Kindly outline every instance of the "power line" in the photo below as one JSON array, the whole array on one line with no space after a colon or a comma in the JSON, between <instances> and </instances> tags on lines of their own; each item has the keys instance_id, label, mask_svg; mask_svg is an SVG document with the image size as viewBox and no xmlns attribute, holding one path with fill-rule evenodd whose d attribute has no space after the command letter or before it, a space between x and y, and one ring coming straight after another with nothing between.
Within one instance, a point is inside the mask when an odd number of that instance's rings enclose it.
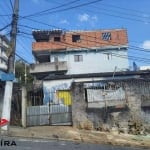
<instances>
[{"instance_id":1,"label":"power line","mask_svg":"<svg viewBox=\"0 0 150 150\"><path fill-rule=\"evenodd\" d=\"M129 45L129 48L133 50L142 51L143 52L149 53L150 51L147 50L143 48L141 48L136 46ZM96 43L99 43L95 41L96 40L95 37L89 36L86 35L87 37L90 37L93 38L94 40L86 40L86 41L89 41L89 42L96 42ZM21 32L28 35L32 35L28 33L25 33L25 32ZM114 44L118 44L118 43L113 42ZM73 33L77 33L77 32L73 32ZM103 43L101 43L102 45ZM85 38L84 41L85 41ZM29 26L28 26L29 27ZM81 34L82 35L82 34ZM85 35L84 35L85 36ZM83 39L82 40L83 40Z\"/></svg>"},{"instance_id":2,"label":"power line","mask_svg":"<svg viewBox=\"0 0 150 150\"><path fill-rule=\"evenodd\" d=\"M73 0L75 1L71 1L71 2L60 5L59 6L48 9L34 13L23 17L24 18L26 18L34 16L41 15L41 14L49 11L52 10L66 6L68 6L69 5L77 2L81 0Z\"/></svg>"},{"instance_id":3,"label":"power line","mask_svg":"<svg viewBox=\"0 0 150 150\"><path fill-rule=\"evenodd\" d=\"M14 12L12 10L12 6L10 4L10 0L8 0L6 1L7 5L6 3L7 9L9 9L10 12Z\"/></svg>"},{"instance_id":4,"label":"power line","mask_svg":"<svg viewBox=\"0 0 150 150\"><path fill-rule=\"evenodd\" d=\"M142 14L145 13L150 14L148 11L148 13L146 12L133 9L130 9L123 7L116 6L111 4L105 4L107 3L103 4L100 5L104 5L105 7L105 5L112 8L112 7L123 10L123 9L128 11L132 11L136 13Z\"/></svg>"},{"instance_id":5,"label":"power line","mask_svg":"<svg viewBox=\"0 0 150 150\"><path fill-rule=\"evenodd\" d=\"M99 7L97 12L95 9L90 10L92 9L88 9L87 11L90 12L94 13L92 12L96 13L100 13L99 14L108 16L115 17L122 19L124 19L132 21L140 22L145 23L145 22L149 24L150 22L150 21L146 20L141 20L141 18L132 18L135 16L131 15L130 16L132 17L125 16L121 16L120 13L118 14L119 13L115 14L110 13L107 11L108 12L102 11L101 7L100 9ZM142 18L145 19L147 18Z\"/></svg>"},{"instance_id":6,"label":"power line","mask_svg":"<svg viewBox=\"0 0 150 150\"><path fill-rule=\"evenodd\" d=\"M141 18L144 19L150 19L150 17L146 16L140 16L136 14L126 13L120 11L112 10L107 9L109 8L105 9L107 8L101 8L96 6L92 6L95 8L99 10L106 10L108 13L108 11L119 14L120 15L121 14L133 17L137 17L141 19ZM95 9L94 8L94 10L95 10Z\"/></svg>"},{"instance_id":7,"label":"power line","mask_svg":"<svg viewBox=\"0 0 150 150\"><path fill-rule=\"evenodd\" d=\"M30 63L19 55L20 54L15 53L16 56L20 58L25 62L28 64Z\"/></svg>"},{"instance_id":8,"label":"power line","mask_svg":"<svg viewBox=\"0 0 150 150\"><path fill-rule=\"evenodd\" d=\"M128 59L132 60L136 61L134 60L146 63L150 63L150 59L140 57L136 57L131 55L125 56L127 55L122 55L115 53L113 53L111 52L112 55L118 57L127 59L130 58ZM64 44L65 44L69 45L74 46L73 44L65 42L61 42L56 44L61 44L59 43ZM92 50L90 48L77 45L76 46L80 48L84 48L88 50ZM104 54L106 55L106 53L101 53ZM94 38L94 37L93 36L93 38ZM90 40L90 42L91 42L91 41Z\"/></svg>"},{"instance_id":9,"label":"power line","mask_svg":"<svg viewBox=\"0 0 150 150\"><path fill-rule=\"evenodd\" d=\"M13 4L12 5L12 0L8 0L10 1L11 8L13 12L14 11Z\"/></svg>"},{"instance_id":10,"label":"power line","mask_svg":"<svg viewBox=\"0 0 150 150\"><path fill-rule=\"evenodd\" d=\"M4 30L10 26L11 26L11 24L7 24L7 25L0 29L0 31L3 31Z\"/></svg>"},{"instance_id":11,"label":"power line","mask_svg":"<svg viewBox=\"0 0 150 150\"><path fill-rule=\"evenodd\" d=\"M142 58L142 57L135 57L136 56L128 55L127 57L126 55L121 55L116 53L113 53L111 52L112 55L116 56L116 57L125 58L127 59L130 58L130 60L134 60L134 61L136 60L141 62L150 63L150 59L147 59L147 58ZM75 46L72 44L71 43L67 43L67 42L60 42L60 43L56 43L58 44L61 45L61 44L65 44L65 45L71 45L71 46ZM83 46L76 45L77 47L79 47L79 48L83 48L88 50L91 50L91 48L88 48L88 47L83 47ZM106 55L106 53L101 53ZM62 43L60 44L60 43ZM94 38L94 37L93 37ZM90 42L91 42L91 41Z\"/></svg>"},{"instance_id":12,"label":"power line","mask_svg":"<svg viewBox=\"0 0 150 150\"><path fill-rule=\"evenodd\" d=\"M90 2L81 4L79 5L74 6L66 8L53 11L49 12L47 12L40 14L40 16L43 15L49 14L50 12L50 14L58 12L61 12L73 9L85 6L96 3L101 1L103 0L97 0ZM24 16L21 16L22 20L24 18L28 18L26 16L22 17ZM31 15L33 16L31 17L36 16L38 15ZM37 16L39 17L39 15Z\"/></svg>"},{"instance_id":13,"label":"power line","mask_svg":"<svg viewBox=\"0 0 150 150\"><path fill-rule=\"evenodd\" d=\"M114 55L114 56L126 59L130 58L130 60L135 60L133 61L137 60L136 61L144 62L150 64L150 59L149 59L138 57L133 56L129 55L131 56L123 55L122 55L115 53L110 52L110 54ZM85 47L77 45L75 45L79 48L81 48L89 50L94 50L91 48ZM59 43L75 46L73 44L65 42L61 42ZM102 53L102 54L107 55L106 53ZM59 44L58 41L57 44Z\"/></svg>"},{"instance_id":14,"label":"power line","mask_svg":"<svg viewBox=\"0 0 150 150\"><path fill-rule=\"evenodd\" d=\"M45 25L55 28L61 29L61 28L56 26L45 23L38 21L32 19L26 18L27 20L31 20L31 21L39 23ZM135 46L130 45L128 46L132 49L141 51L146 52L150 52L150 51L146 50L146 49ZM91 42L95 42L95 37L85 35L88 37L90 37L94 39L94 41L88 41ZM67 29L63 29L61 30L68 31ZM73 31L73 33L79 33L74 31ZM114 42L113 42L115 44L119 44ZM27 27L30 28L30 26ZM32 26L31 28L33 29ZM80 35L82 35L81 33ZM83 36L85 36L84 34Z\"/></svg>"},{"instance_id":15,"label":"power line","mask_svg":"<svg viewBox=\"0 0 150 150\"><path fill-rule=\"evenodd\" d=\"M29 29L36 30L40 30L37 28L31 27L31 26L19 24L18 26L24 27Z\"/></svg>"},{"instance_id":16,"label":"power line","mask_svg":"<svg viewBox=\"0 0 150 150\"><path fill-rule=\"evenodd\" d=\"M30 50L24 46L24 44L19 40L21 39L16 40L18 41L23 49L27 51L24 52L27 52L29 55L31 52L32 51L28 51Z\"/></svg>"},{"instance_id":17,"label":"power line","mask_svg":"<svg viewBox=\"0 0 150 150\"><path fill-rule=\"evenodd\" d=\"M101 8L94 6L93 7L99 10L101 10L97 12L100 13L104 15L116 17L123 19L130 20L130 21L145 22L150 23L150 21L146 20L141 20L141 18L146 19L150 19L150 17L146 17L142 16L142 17L138 15L128 14L130 13L125 13L118 11L110 10L103 8ZM85 5L84 4L83 4L79 5L63 9L53 11L49 12L46 12L47 11L49 10L45 10L45 11L46 13L41 14L43 13L41 12L40 16L43 15L51 14L53 13L69 10L74 8L78 8L80 6L80 7ZM93 10L88 10L88 12L91 11L91 12L96 12L94 8L94 11ZM107 13L109 12L108 11L117 13L117 14ZM131 17L121 16L120 15L121 14L126 15ZM35 14L36 15L32 15L33 18L33 16L35 17L40 15ZM102 9L107 11L107 12L103 12ZM134 17L139 17L137 18L132 18ZM94 2L89 3L91 4ZM31 16L26 16L29 17ZM24 18L23 16L22 18ZM119 15L118 14L119 12Z\"/></svg>"},{"instance_id":18,"label":"power line","mask_svg":"<svg viewBox=\"0 0 150 150\"><path fill-rule=\"evenodd\" d=\"M8 6L6 10L6 6L7 6L7 4L4 4L4 2L1 3L1 11L3 11L3 12L7 12L7 14L1 16L1 23L4 27L2 28L3 30L0 31L6 30L7 31L9 30L9 28L7 28L6 26L8 25L10 25L11 27L10 20L11 20L11 15L8 15L9 14ZM10 14L12 14L11 12ZM2 4L3 4L3 5ZM7 16L7 17L6 17ZM9 26L8 27L9 27ZM5 27L6 27L6 28Z\"/></svg>"},{"instance_id":19,"label":"power line","mask_svg":"<svg viewBox=\"0 0 150 150\"><path fill-rule=\"evenodd\" d=\"M23 34L18 34L16 35L21 36L28 39L32 40L34 39L30 37Z\"/></svg>"}]
</instances>

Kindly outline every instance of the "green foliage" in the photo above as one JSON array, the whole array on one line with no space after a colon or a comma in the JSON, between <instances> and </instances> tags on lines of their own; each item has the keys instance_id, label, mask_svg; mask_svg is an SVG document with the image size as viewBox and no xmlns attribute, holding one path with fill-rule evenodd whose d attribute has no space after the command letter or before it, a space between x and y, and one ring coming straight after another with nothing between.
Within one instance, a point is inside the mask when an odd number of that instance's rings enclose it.
<instances>
[{"instance_id":1,"label":"green foliage","mask_svg":"<svg viewBox=\"0 0 150 150\"><path fill-rule=\"evenodd\" d=\"M25 85L23 84L27 85L31 85L33 82L33 77L29 72L29 65L24 63L23 61L17 60L15 63L15 76L18 80L18 81L21 85Z\"/></svg>"}]
</instances>

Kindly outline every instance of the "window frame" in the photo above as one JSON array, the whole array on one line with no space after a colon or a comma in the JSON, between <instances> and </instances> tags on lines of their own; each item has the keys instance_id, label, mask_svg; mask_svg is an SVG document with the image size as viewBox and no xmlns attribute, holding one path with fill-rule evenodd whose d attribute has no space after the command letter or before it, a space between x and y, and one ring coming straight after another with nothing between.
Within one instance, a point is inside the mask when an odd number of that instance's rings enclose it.
<instances>
[{"instance_id":1,"label":"window frame","mask_svg":"<svg viewBox=\"0 0 150 150\"><path fill-rule=\"evenodd\" d=\"M73 34L72 37L72 42L76 42L74 43L79 42L81 41L81 35L79 34Z\"/></svg>"},{"instance_id":2,"label":"window frame","mask_svg":"<svg viewBox=\"0 0 150 150\"><path fill-rule=\"evenodd\" d=\"M74 62L83 62L83 55L74 55Z\"/></svg>"},{"instance_id":3,"label":"window frame","mask_svg":"<svg viewBox=\"0 0 150 150\"><path fill-rule=\"evenodd\" d=\"M103 32L101 35L101 39L105 41L110 41L112 39L111 32Z\"/></svg>"}]
</instances>

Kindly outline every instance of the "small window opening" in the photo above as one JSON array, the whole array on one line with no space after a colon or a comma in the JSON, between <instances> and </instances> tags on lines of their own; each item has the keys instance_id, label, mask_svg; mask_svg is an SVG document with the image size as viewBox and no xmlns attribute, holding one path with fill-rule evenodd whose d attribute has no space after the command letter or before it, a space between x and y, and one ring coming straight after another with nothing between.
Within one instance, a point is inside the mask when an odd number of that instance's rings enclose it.
<instances>
[{"instance_id":1,"label":"small window opening","mask_svg":"<svg viewBox=\"0 0 150 150\"><path fill-rule=\"evenodd\" d=\"M74 61L77 62L83 61L83 55L74 55Z\"/></svg>"},{"instance_id":2,"label":"small window opening","mask_svg":"<svg viewBox=\"0 0 150 150\"><path fill-rule=\"evenodd\" d=\"M80 42L81 38L80 40L80 35L72 35L72 42Z\"/></svg>"},{"instance_id":3,"label":"small window opening","mask_svg":"<svg viewBox=\"0 0 150 150\"><path fill-rule=\"evenodd\" d=\"M54 37L54 41L56 42L60 42L60 37Z\"/></svg>"},{"instance_id":4,"label":"small window opening","mask_svg":"<svg viewBox=\"0 0 150 150\"><path fill-rule=\"evenodd\" d=\"M109 32L104 32L106 33L102 33L102 40L107 40L105 41L111 40L111 33Z\"/></svg>"}]
</instances>

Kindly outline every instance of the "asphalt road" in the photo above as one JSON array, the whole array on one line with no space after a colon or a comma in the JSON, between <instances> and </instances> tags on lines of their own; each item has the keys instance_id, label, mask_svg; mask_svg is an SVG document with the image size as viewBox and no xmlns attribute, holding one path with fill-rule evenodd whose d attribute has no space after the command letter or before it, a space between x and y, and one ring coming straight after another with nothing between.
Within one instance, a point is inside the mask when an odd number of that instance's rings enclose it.
<instances>
[{"instance_id":1,"label":"asphalt road","mask_svg":"<svg viewBox=\"0 0 150 150\"><path fill-rule=\"evenodd\" d=\"M1 137L0 146L0 150L144 150L146 149L139 148L123 147L107 145L92 144L86 143L80 143L64 141L51 140L47 141L49 140L31 139L7 138L6 137L4 138ZM11 145L13 146L6 146L4 143L6 140L8 145L8 141L10 142L9 145L13 144ZM17 144L16 145L16 146L13 145ZM13 142L15 143L12 143Z\"/></svg>"}]
</instances>

